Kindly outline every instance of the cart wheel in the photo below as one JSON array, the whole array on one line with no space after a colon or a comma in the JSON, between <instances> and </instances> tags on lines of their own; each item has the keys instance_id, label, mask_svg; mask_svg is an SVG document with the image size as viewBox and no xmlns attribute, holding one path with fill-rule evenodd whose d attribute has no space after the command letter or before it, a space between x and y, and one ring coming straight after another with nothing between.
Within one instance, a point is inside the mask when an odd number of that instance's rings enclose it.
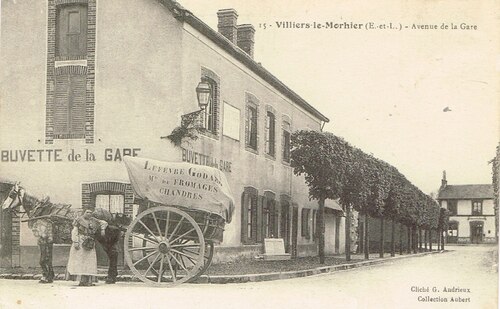
<instances>
[{"instance_id":1,"label":"cart wheel","mask_svg":"<svg viewBox=\"0 0 500 309\"><path fill-rule=\"evenodd\" d=\"M164 206L157 206L149 209L139 214L127 229L124 242L125 260L135 276L145 283L162 286L171 286L185 282L197 274L204 265L205 245L203 233L194 219L187 213L174 207Z\"/></svg>"},{"instance_id":2,"label":"cart wheel","mask_svg":"<svg viewBox=\"0 0 500 309\"><path fill-rule=\"evenodd\" d=\"M204 264L197 274L196 274L187 282L193 282L197 280L200 276L206 272L206 271L210 266L212 262L214 251L214 246L213 242L206 241L205 244Z\"/></svg>"}]
</instances>

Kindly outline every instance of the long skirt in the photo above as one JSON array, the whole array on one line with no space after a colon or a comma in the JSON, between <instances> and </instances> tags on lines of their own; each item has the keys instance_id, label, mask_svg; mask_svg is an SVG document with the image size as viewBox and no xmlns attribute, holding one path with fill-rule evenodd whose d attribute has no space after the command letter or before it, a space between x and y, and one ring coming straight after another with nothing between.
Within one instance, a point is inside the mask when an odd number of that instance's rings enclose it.
<instances>
[{"instance_id":1,"label":"long skirt","mask_svg":"<svg viewBox=\"0 0 500 309\"><path fill-rule=\"evenodd\" d=\"M81 246L77 251L72 244L70 251L70 253L67 268L69 275L88 275L97 276L97 260L95 247L90 250L85 249Z\"/></svg>"}]
</instances>

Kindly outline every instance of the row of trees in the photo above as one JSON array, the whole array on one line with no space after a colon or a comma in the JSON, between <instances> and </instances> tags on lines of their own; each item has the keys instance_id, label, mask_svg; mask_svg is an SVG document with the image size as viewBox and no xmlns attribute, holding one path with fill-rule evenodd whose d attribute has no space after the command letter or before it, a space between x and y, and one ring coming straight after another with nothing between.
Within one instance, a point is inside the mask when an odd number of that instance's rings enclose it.
<instances>
[{"instance_id":1,"label":"row of trees","mask_svg":"<svg viewBox=\"0 0 500 309\"><path fill-rule=\"evenodd\" d=\"M412 248L416 249L418 237L423 229L431 240L432 231L441 231L446 229L447 219L446 212L441 210L438 204L429 196L425 194L412 184L394 167L352 146L344 140L328 132L322 132L303 130L293 133L291 140L292 152L291 150L292 165L295 175L304 175L305 180L309 187L309 198L319 200L318 230L320 263L324 263L324 200L329 199L339 199L346 215L346 238L350 235L350 213L353 208L365 217L365 231L368 230L368 217L381 218L383 224L383 219L390 219L393 223L398 222L408 227ZM350 240L346 239L346 259L350 261L351 245ZM368 242L368 237L364 237L365 241L365 258L368 258L369 249ZM383 232L381 234L381 255L383 255ZM391 242L394 249L394 235Z\"/></svg>"}]
</instances>

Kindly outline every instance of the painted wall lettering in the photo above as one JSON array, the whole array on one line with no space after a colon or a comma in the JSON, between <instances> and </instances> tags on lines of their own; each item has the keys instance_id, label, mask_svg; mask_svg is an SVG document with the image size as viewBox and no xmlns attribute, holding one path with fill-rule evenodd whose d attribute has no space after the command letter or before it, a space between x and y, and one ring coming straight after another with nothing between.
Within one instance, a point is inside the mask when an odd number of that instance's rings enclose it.
<instances>
[{"instance_id":1,"label":"painted wall lettering","mask_svg":"<svg viewBox=\"0 0 500 309\"><path fill-rule=\"evenodd\" d=\"M194 164L207 166L216 168L224 172L231 173L231 168L232 162L220 159L207 155L183 148L182 149L182 161Z\"/></svg>"},{"instance_id":2,"label":"painted wall lettering","mask_svg":"<svg viewBox=\"0 0 500 309\"><path fill-rule=\"evenodd\" d=\"M142 148L106 148L100 157L88 148L78 149L71 148L66 150L60 149L27 149L5 150L0 150L0 162L22 163L25 162L85 162L103 161L121 162L124 156L138 156Z\"/></svg>"}]
</instances>

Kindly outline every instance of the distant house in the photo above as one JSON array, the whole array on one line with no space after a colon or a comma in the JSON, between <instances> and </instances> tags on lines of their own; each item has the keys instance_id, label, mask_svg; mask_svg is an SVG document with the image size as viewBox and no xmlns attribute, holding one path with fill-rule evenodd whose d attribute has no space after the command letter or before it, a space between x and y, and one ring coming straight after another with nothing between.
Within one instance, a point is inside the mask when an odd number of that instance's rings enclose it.
<instances>
[{"instance_id":1,"label":"distant house","mask_svg":"<svg viewBox=\"0 0 500 309\"><path fill-rule=\"evenodd\" d=\"M447 243L494 243L496 234L494 203L494 193L492 184L447 185L446 172L443 172L443 177L441 186L437 198L441 206L445 208L450 212L449 227L447 235Z\"/></svg>"}]
</instances>

